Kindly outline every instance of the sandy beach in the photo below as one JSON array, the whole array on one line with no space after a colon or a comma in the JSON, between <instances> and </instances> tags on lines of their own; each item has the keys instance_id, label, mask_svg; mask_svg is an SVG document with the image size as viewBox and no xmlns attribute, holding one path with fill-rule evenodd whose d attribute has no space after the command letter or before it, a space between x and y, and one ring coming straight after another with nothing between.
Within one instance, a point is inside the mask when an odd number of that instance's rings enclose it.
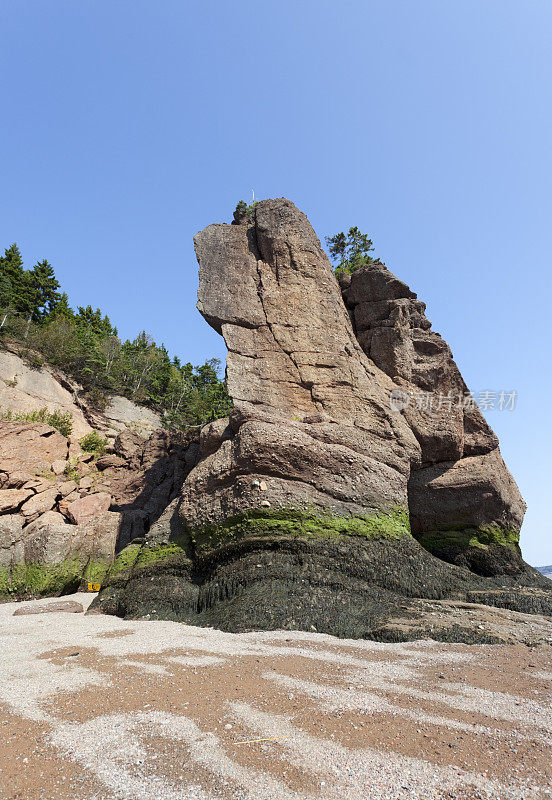
<instances>
[{"instance_id":1,"label":"sandy beach","mask_svg":"<svg viewBox=\"0 0 552 800\"><path fill-rule=\"evenodd\" d=\"M396 800L419 798L530 800L552 797L551 735L552 731L552 651L551 647L442 645L431 641L397 644L337 639L323 634L285 631L231 634L169 622L126 621L110 616L63 612L13 616L14 609L53 602L44 600L0 605L1 644L0 715L0 796L5 800L152 800L254 800L345 799ZM87 607L93 594L67 597Z\"/></svg>"}]
</instances>

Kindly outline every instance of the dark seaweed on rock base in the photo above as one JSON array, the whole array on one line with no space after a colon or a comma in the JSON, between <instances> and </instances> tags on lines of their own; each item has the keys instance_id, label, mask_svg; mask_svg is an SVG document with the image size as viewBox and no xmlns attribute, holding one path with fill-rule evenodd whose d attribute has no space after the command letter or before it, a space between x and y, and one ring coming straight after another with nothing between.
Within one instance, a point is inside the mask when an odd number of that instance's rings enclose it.
<instances>
[{"instance_id":1,"label":"dark seaweed on rock base","mask_svg":"<svg viewBox=\"0 0 552 800\"><path fill-rule=\"evenodd\" d=\"M518 543L525 504L499 453L497 439L477 408L461 403L425 410L410 402L400 412L391 409L390 394L398 390L410 397L421 391L460 397L468 391L446 342L433 331L417 296L379 261L337 281L320 243L305 215L286 199L261 201L235 224L212 224L194 238L201 273L198 308L227 344L227 384L234 406L229 418L208 424L201 432L198 462L186 478L180 494L141 542L133 543L120 553L93 608L127 617L172 619L234 631L274 628L316 630L342 636L397 640L428 635L447 641L497 641L501 638L457 622L431 627L419 601L483 604L531 614L552 614L552 596L543 577L523 562Z\"/></svg>"}]
</instances>

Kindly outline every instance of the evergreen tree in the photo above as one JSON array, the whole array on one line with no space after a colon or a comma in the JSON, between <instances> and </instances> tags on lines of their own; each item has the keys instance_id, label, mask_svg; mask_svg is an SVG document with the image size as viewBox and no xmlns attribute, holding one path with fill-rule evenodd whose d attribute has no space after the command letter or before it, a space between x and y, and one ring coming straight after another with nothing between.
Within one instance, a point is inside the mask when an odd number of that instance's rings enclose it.
<instances>
[{"instance_id":1,"label":"evergreen tree","mask_svg":"<svg viewBox=\"0 0 552 800\"><path fill-rule=\"evenodd\" d=\"M93 310L92 305L84 307L78 307L78 312L75 316L75 320L78 326L91 329L97 337L117 336L117 329L113 327L107 315L103 316L99 308Z\"/></svg>"},{"instance_id":2,"label":"evergreen tree","mask_svg":"<svg viewBox=\"0 0 552 800\"><path fill-rule=\"evenodd\" d=\"M26 272L24 284L27 296L27 307L25 310L30 313L34 322L40 322L53 312L60 298L58 290L60 286L55 276L54 270L47 260L43 260L35 265L32 270Z\"/></svg>"},{"instance_id":3,"label":"evergreen tree","mask_svg":"<svg viewBox=\"0 0 552 800\"><path fill-rule=\"evenodd\" d=\"M106 403L108 393L122 394L137 402L145 403L160 412L165 426L180 430L200 425L229 413L231 402L224 383L219 376L220 363L215 358L200 366L184 365L177 356L171 359L165 345L159 346L143 331L134 339L121 342L108 316L88 305L73 312L66 292L59 293L59 285L51 265L45 260L38 263L30 270L25 270L18 247L14 243L0 258L0 335L8 335L17 341L24 341L28 352L38 352L49 363L65 371L82 384L91 402Z\"/></svg>"},{"instance_id":4,"label":"evergreen tree","mask_svg":"<svg viewBox=\"0 0 552 800\"><path fill-rule=\"evenodd\" d=\"M45 321L50 322L56 319L64 319L70 321L74 321L74 313L69 304L69 299L66 292L62 292L59 296L57 301L53 306L53 307L45 317Z\"/></svg>"},{"instance_id":5,"label":"evergreen tree","mask_svg":"<svg viewBox=\"0 0 552 800\"><path fill-rule=\"evenodd\" d=\"M334 267L334 273L337 274L344 272L351 274L360 267L373 262L375 260L368 254L374 250L372 240L368 238L367 234L363 234L357 227L351 227L347 234L341 232L331 237L326 237L326 241Z\"/></svg>"},{"instance_id":6,"label":"evergreen tree","mask_svg":"<svg viewBox=\"0 0 552 800\"><path fill-rule=\"evenodd\" d=\"M9 247L5 249L4 255L0 257L0 277L2 296L2 302L1 307L6 310L17 311L22 301L22 295L24 279L24 270L22 257L16 242Z\"/></svg>"}]
</instances>

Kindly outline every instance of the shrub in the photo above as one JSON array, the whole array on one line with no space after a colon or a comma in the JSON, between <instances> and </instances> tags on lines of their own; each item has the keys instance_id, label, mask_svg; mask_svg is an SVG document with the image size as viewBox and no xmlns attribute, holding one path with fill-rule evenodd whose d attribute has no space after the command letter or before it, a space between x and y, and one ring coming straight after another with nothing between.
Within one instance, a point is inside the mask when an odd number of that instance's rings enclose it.
<instances>
[{"instance_id":1,"label":"shrub","mask_svg":"<svg viewBox=\"0 0 552 800\"><path fill-rule=\"evenodd\" d=\"M93 453L98 456L103 455L106 451L108 440L104 438L96 431L92 431L80 440L80 445L83 451Z\"/></svg>"},{"instance_id":2,"label":"shrub","mask_svg":"<svg viewBox=\"0 0 552 800\"><path fill-rule=\"evenodd\" d=\"M71 435L73 423L72 415L68 412L64 412L57 410L51 412L46 407L39 410L23 413L14 413L10 411L0 412L0 415L3 419L16 421L45 423L58 430L63 436L68 437Z\"/></svg>"}]
</instances>

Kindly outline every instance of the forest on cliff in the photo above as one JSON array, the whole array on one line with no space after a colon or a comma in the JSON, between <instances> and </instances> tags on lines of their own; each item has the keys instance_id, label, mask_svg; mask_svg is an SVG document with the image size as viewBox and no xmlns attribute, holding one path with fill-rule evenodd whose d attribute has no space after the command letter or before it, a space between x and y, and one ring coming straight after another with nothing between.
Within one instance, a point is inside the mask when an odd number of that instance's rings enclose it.
<instances>
[{"instance_id":1,"label":"forest on cliff","mask_svg":"<svg viewBox=\"0 0 552 800\"><path fill-rule=\"evenodd\" d=\"M0 346L15 342L20 353L32 366L39 368L45 363L63 371L83 385L89 404L102 411L110 395L117 394L153 408L162 415L164 426L174 429L185 429L226 415L231 405L220 371L219 359L210 359L200 366L182 362L178 356L171 357L163 344L159 345L143 330L133 340L120 338L116 327L106 315L89 305L73 310L55 275L55 271L46 259L29 268L25 268L18 244L11 244L0 258Z\"/></svg>"}]
</instances>

